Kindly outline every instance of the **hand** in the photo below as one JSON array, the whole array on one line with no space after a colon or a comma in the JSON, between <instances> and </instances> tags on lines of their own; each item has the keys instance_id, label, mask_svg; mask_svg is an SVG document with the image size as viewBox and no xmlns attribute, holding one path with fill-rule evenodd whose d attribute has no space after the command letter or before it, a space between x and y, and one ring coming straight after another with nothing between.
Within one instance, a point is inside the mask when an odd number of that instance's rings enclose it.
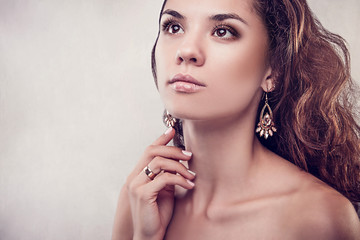
<instances>
[{"instance_id":1,"label":"hand","mask_svg":"<svg viewBox=\"0 0 360 240\"><path fill-rule=\"evenodd\" d=\"M171 146L166 146L174 136L175 132L171 127L151 145L146 150L140 160L134 171L129 177L127 181L128 192L129 196L133 223L134 235L134 239L163 239L167 227L171 219L174 205L174 190L175 184L186 189L191 189L195 186L192 181L196 176L184 166L179 160L187 161L191 159L191 153L183 151L179 148ZM143 170L147 165L155 175L157 176L152 180L147 176Z\"/></svg>"}]
</instances>

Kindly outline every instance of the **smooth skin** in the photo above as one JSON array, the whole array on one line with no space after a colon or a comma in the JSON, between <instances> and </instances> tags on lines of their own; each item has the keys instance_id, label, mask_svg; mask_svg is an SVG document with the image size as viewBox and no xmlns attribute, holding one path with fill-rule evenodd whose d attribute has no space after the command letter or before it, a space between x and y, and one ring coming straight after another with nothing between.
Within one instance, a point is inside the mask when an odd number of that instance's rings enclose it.
<instances>
[{"instance_id":1,"label":"smooth skin","mask_svg":"<svg viewBox=\"0 0 360 240\"><path fill-rule=\"evenodd\" d=\"M171 141L175 134L175 130L170 128L147 148L133 171L128 177L126 182L120 194L117 212L116 214L112 239L162 239L171 218L174 207L174 185L180 186L186 189L191 189L195 186L192 181L195 177L194 173L186 168L185 165L179 162L181 160L186 162L191 159L191 153L172 146L165 146ZM147 165L157 175L154 180L150 180L143 170Z\"/></svg>"},{"instance_id":2,"label":"smooth skin","mask_svg":"<svg viewBox=\"0 0 360 240\"><path fill-rule=\"evenodd\" d=\"M193 155L185 154L181 149L167 145L175 134L173 128L162 135L147 149L134 170L128 178L121 192L113 230L113 239L172 239L316 239L360 239L360 223L354 208L345 197L321 181L263 147L255 136L254 126L256 121L256 112L264 91L268 92L275 88L268 57L268 40L265 26L252 8L252 0L168 0L161 18L161 29L156 50L156 57L159 92L167 110L175 117L182 119L185 144L186 150ZM206 88L194 93L185 93L177 91L170 87L169 80L178 73L189 75L206 84ZM147 165L158 175L152 182L142 170ZM196 173L195 177L187 167Z\"/></svg>"}]
</instances>

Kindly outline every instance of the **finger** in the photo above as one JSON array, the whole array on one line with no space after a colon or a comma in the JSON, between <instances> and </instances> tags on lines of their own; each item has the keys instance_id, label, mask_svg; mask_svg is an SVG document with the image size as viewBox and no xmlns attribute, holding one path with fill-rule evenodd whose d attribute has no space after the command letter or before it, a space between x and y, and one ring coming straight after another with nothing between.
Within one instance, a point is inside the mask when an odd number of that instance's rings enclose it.
<instances>
[{"instance_id":1,"label":"finger","mask_svg":"<svg viewBox=\"0 0 360 240\"><path fill-rule=\"evenodd\" d=\"M185 167L182 163L176 161L172 161L168 159L161 157L156 157L148 166L154 174L158 174L162 171L164 171L172 173L176 173L180 174L184 177L191 180L194 179L196 174L190 170Z\"/></svg>"},{"instance_id":2,"label":"finger","mask_svg":"<svg viewBox=\"0 0 360 240\"><path fill-rule=\"evenodd\" d=\"M171 182L168 184L169 186L174 185L178 185L188 189L194 185L192 181L195 177L195 173L189 170L179 162L171 161L167 159L162 159L158 158L156 162L156 167L154 163L153 168L147 167L147 169L156 174L155 179L150 179L150 178L145 171L145 168L136 176L128 187L131 193L131 189L136 189L139 187L147 185L152 182L159 178L165 178L165 182L168 177L171 181L177 180L177 183ZM175 178L172 176L179 176Z\"/></svg>"},{"instance_id":3,"label":"finger","mask_svg":"<svg viewBox=\"0 0 360 240\"><path fill-rule=\"evenodd\" d=\"M153 145L151 145L146 148L142 158L139 161L136 167L130 175L129 178L133 179L136 176L155 158L159 156L160 157L167 158L168 160L179 161L185 161L183 162L190 160L192 156L192 153L181 149L177 147L173 146Z\"/></svg>"},{"instance_id":4,"label":"finger","mask_svg":"<svg viewBox=\"0 0 360 240\"><path fill-rule=\"evenodd\" d=\"M179 161L180 160L187 161L191 159L192 155L192 153L188 151L183 150L177 147L173 146L153 145L151 145L147 147L146 151L147 159L151 162L155 157L159 156Z\"/></svg>"},{"instance_id":5,"label":"finger","mask_svg":"<svg viewBox=\"0 0 360 240\"><path fill-rule=\"evenodd\" d=\"M187 179L186 179L180 175L177 175L166 172L159 174L154 180L143 186L143 190L146 192L152 192L153 194L157 194L163 189L167 186L173 186L177 185L182 187L186 189L191 189L196 185L191 181Z\"/></svg>"},{"instance_id":6,"label":"finger","mask_svg":"<svg viewBox=\"0 0 360 240\"><path fill-rule=\"evenodd\" d=\"M153 145L166 145L171 141L175 134L175 130L171 127L169 128L157 139L151 144Z\"/></svg>"},{"instance_id":7,"label":"finger","mask_svg":"<svg viewBox=\"0 0 360 240\"><path fill-rule=\"evenodd\" d=\"M195 178L196 175L197 174L185 167L182 163L164 158L160 157L156 157L147 167L142 169L134 179L132 182L133 186L140 186L145 184L153 180L154 178L152 177L153 173L155 178L159 175L164 174L162 173L167 172L173 174L179 174L185 178L191 180Z\"/></svg>"}]
</instances>

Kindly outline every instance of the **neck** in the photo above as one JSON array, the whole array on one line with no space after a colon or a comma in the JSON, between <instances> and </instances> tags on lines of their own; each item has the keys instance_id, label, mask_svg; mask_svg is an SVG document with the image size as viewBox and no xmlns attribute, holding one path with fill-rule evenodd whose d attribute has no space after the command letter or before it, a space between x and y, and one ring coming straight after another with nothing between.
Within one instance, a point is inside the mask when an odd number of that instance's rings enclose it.
<instances>
[{"instance_id":1,"label":"neck","mask_svg":"<svg viewBox=\"0 0 360 240\"><path fill-rule=\"evenodd\" d=\"M194 191L190 194L194 204L201 205L196 208L198 209L204 208L211 203L227 201L236 195L237 197L242 196L246 197L247 192L246 189L251 189L251 182L252 176L256 174L256 167L261 157L259 156L264 149L257 139L254 132L254 125L255 117L240 117L238 118L224 119L213 121L195 121L185 120L183 123L184 140L186 149L193 153L193 158L189 163L189 168L197 174L195 181L196 185ZM247 116L255 116L255 114L247 114Z\"/></svg>"}]
</instances>

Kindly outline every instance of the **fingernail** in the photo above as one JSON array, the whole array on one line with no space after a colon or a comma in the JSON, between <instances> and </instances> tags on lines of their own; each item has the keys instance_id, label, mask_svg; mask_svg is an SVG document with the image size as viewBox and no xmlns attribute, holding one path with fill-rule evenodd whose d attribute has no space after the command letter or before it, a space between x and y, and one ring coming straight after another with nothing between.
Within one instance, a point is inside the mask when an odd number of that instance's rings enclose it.
<instances>
[{"instance_id":1,"label":"fingernail","mask_svg":"<svg viewBox=\"0 0 360 240\"><path fill-rule=\"evenodd\" d=\"M168 128L164 134L166 135L170 133L172 131L172 127L171 127L169 128Z\"/></svg>"},{"instance_id":2,"label":"fingernail","mask_svg":"<svg viewBox=\"0 0 360 240\"><path fill-rule=\"evenodd\" d=\"M187 156L192 156L192 153L188 151L182 150L182 153Z\"/></svg>"},{"instance_id":3,"label":"fingernail","mask_svg":"<svg viewBox=\"0 0 360 240\"><path fill-rule=\"evenodd\" d=\"M191 174L195 176L196 176L196 173L188 169L187 171Z\"/></svg>"},{"instance_id":4,"label":"fingernail","mask_svg":"<svg viewBox=\"0 0 360 240\"><path fill-rule=\"evenodd\" d=\"M193 181L188 180L187 179L188 184L192 186L192 187L196 185L192 182Z\"/></svg>"}]
</instances>

